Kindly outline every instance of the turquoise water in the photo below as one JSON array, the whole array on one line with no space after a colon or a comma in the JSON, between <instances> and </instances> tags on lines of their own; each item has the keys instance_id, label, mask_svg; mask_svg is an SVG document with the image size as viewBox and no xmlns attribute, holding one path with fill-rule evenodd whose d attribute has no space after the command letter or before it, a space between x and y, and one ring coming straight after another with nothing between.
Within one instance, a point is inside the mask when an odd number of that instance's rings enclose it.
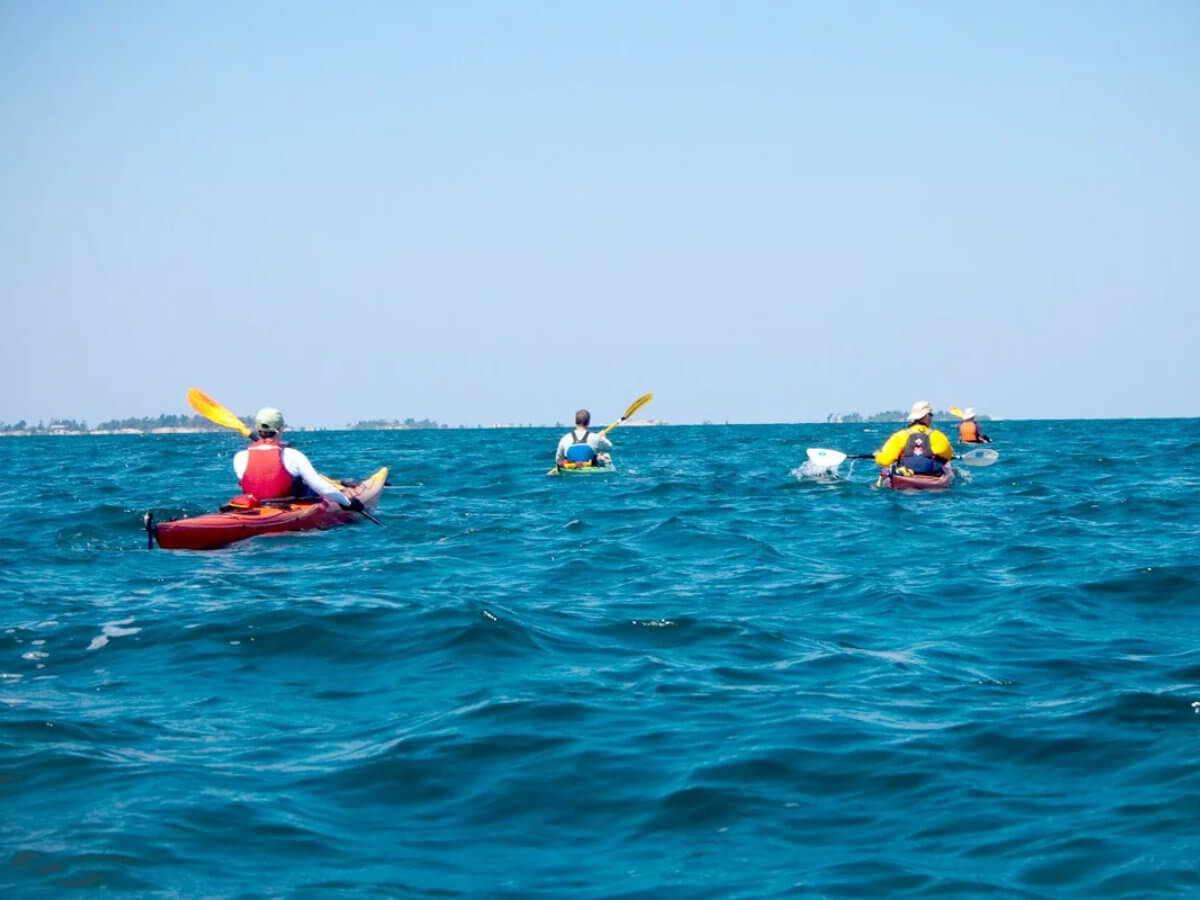
<instances>
[{"instance_id":1,"label":"turquoise water","mask_svg":"<svg viewBox=\"0 0 1200 900\"><path fill-rule=\"evenodd\" d=\"M362 477L382 463L394 470L378 513L386 525L259 539L211 553L146 550L140 515L150 507L162 518L208 511L235 492L229 461L242 440L224 435L2 439L3 500L0 536L0 885L4 896L232 896L575 897L1179 896L1200 893L1200 503L1200 421L993 422L999 461L940 495L875 491L872 470L861 462L838 482L796 477L808 445L864 453L887 437L879 426L803 425L620 429L613 433L620 472L607 478L547 479L557 430L312 433L294 438L328 475Z\"/></svg>"}]
</instances>

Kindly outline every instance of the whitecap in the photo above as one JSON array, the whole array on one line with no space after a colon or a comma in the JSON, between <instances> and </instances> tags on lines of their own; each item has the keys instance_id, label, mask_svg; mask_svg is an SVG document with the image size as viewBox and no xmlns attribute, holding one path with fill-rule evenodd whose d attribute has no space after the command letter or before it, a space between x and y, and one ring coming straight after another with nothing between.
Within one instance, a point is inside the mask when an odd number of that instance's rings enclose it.
<instances>
[{"instance_id":1,"label":"whitecap","mask_svg":"<svg viewBox=\"0 0 1200 900\"><path fill-rule=\"evenodd\" d=\"M121 627L129 625L135 621L134 616L126 619L102 624L101 634L93 638L88 647L89 651L102 648L109 643L110 638L127 636L139 633L143 629Z\"/></svg>"},{"instance_id":2,"label":"whitecap","mask_svg":"<svg viewBox=\"0 0 1200 900\"><path fill-rule=\"evenodd\" d=\"M799 466L791 470L790 474L798 481L809 479L827 482L840 481L841 477L838 473L836 467L818 464L811 460L807 460Z\"/></svg>"}]
</instances>

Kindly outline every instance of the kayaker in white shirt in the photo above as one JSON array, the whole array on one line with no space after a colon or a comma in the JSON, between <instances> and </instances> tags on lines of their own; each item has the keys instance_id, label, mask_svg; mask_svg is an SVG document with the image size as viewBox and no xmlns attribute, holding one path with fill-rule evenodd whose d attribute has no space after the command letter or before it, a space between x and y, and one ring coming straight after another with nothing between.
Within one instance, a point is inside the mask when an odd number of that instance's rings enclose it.
<instances>
[{"instance_id":1,"label":"kayaker in white shirt","mask_svg":"<svg viewBox=\"0 0 1200 900\"><path fill-rule=\"evenodd\" d=\"M331 501L343 508L361 511L363 507L359 499L349 497L317 472L303 453L291 447L284 447L280 441L284 425L283 414L277 409L268 407L259 410L255 417L256 440L248 448L240 451L234 456L233 465L244 494L253 496L259 500L290 498L302 495L301 485L308 488L312 494Z\"/></svg>"},{"instance_id":2,"label":"kayaker in white shirt","mask_svg":"<svg viewBox=\"0 0 1200 900\"><path fill-rule=\"evenodd\" d=\"M565 462L577 464L607 465L611 463L611 458L606 451L610 451L614 445L602 434L589 432L590 412L586 409L580 409L575 416L576 428L561 438L556 450L556 465L560 466Z\"/></svg>"}]
</instances>

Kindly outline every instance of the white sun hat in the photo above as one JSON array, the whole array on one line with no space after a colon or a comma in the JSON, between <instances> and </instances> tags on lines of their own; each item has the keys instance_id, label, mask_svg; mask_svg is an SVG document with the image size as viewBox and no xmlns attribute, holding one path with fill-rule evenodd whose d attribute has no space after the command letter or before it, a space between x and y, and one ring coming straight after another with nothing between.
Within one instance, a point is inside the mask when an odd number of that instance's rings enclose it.
<instances>
[{"instance_id":1,"label":"white sun hat","mask_svg":"<svg viewBox=\"0 0 1200 900\"><path fill-rule=\"evenodd\" d=\"M927 415L931 415L933 411L931 405L928 401L917 401L912 405L908 419L910 423L916 421Z\"/></svg>"}]
</instances>

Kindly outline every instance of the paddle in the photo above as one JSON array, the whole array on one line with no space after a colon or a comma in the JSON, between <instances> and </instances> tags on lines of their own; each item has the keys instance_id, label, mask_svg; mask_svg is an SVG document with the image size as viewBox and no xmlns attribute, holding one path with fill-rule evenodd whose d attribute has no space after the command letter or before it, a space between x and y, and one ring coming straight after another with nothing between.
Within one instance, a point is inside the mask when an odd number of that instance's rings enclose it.
<instances>
[{"instance_id":1,"label":"paddle","mask_svg":"<svg viewBox=\"0 0 1200 900\"><path fill-rule=\"evenodd\" d=\"M378 526L382 527L384 523L377 518L372 514L362 507L360 502L359 507L356 511L361 515ZM335 481L326 477L326 480L329 481L341 490L347 487L357 486L358 482L354 482L350 485L343 481Z\"/></svg>"},{"instance_id":2,"label":"paddle","mask_svg":"<svg viewBox=\"0 0 1200 900\"><path fill-rule=\"evenodd\" d=\"M809 459L815 464L831 468L835 468L847 459L872 459L874 455L866 454L857 454L851 455L827 448L808 448L806 452Z\"/></svg>"},{"instance_id":3,"label":"paddle","mask_svg":"<svg viewBox=\"0 0 1200 900\"><path fill-rule=\"evenodd\" d=\"M951 414L955 416L960 418L964 418L962 410L956 406L951 406L949 410Z\"/></svg>"},{"instance_id":4,"label":"paddle","mask_svg":"<svg viewBox=\"0 0 1200 900\"><path fill-rule=\"evenodd\" d=\"M826 448L808 448L806 452L808 457L813 463L830 468L835 468L847 459L874 459L873 454L846 454L839 451ZM971 467L988 467L997 461L999 454L996 450L979 448L960 455L955 455L953 459Z\"/></svg>"},{"instance_id":5,"label":"paddle","mask_svg":"<svg viewBox=\"0 0 1200 900\"><path fill-rule=\"evenodd\" d=\"M653 393L647 393L636 400L632 403L621 417L600 432L601 436L605 435L614 428L628 420L633 414L653 399Z\"/></svg>"},{"instance_id":6,"label":"paddle","mask_svg":"<svg viewBox=\"0 0 1200 900\"><path fill-rule=\"evenodd\" d=\"M358 509L357 512L370 521L378 526L382 527L383 523L372 514L365 509Z\"/></svg>"},{"instance_id":7,"label":"paddle","mask_svg":"<svg viewBox=\"0 0 1200 900\"><path fill-rule=\"evenodd\" d=\"M238 417L197 388L191 388L187 393L188 402L197 413L218 425L239 431L246 438L252 438L252 432Z\"/></svg>"},{"instance_id":8,"label":"paddle","mask_svg":"<svg viewBox=\"0 0 1200 900\"><path fill-rule=\"evenodd\" d=\"M198 388L192 388L186 393L189 403L195 411L216 424L239 431L245 438L252 438L252 431L235 415ZM365 509L358 509L357 512L378 526L383 526L382 522Z\"/></svg>"},{"instance_id":9,"label":"paddle","mask_svg":"<svg viewBox=\"0 0 1200 900\"><path fill-rule=\"evenodd\" d=\"M602 430L599 434L603 436L616 427L624 423L636 412L648 403L653 399L653 393L647 393L634 401L620 418ZM558 467L556 466L548 470L547 474L553 474L558 471Z\"/></svg>"},{"instance_id":10,"label":"paddle","mask_svg":"<svg viewBox=\"0 0 1200 900\"><path fill-rule=\"evenodd\" d=\"M969 466L978 467L984 467L989 466L997 461L999 454L997 450L978 448L961 455L957 455L953 458Z\"/></svg>"}]
</instances>

